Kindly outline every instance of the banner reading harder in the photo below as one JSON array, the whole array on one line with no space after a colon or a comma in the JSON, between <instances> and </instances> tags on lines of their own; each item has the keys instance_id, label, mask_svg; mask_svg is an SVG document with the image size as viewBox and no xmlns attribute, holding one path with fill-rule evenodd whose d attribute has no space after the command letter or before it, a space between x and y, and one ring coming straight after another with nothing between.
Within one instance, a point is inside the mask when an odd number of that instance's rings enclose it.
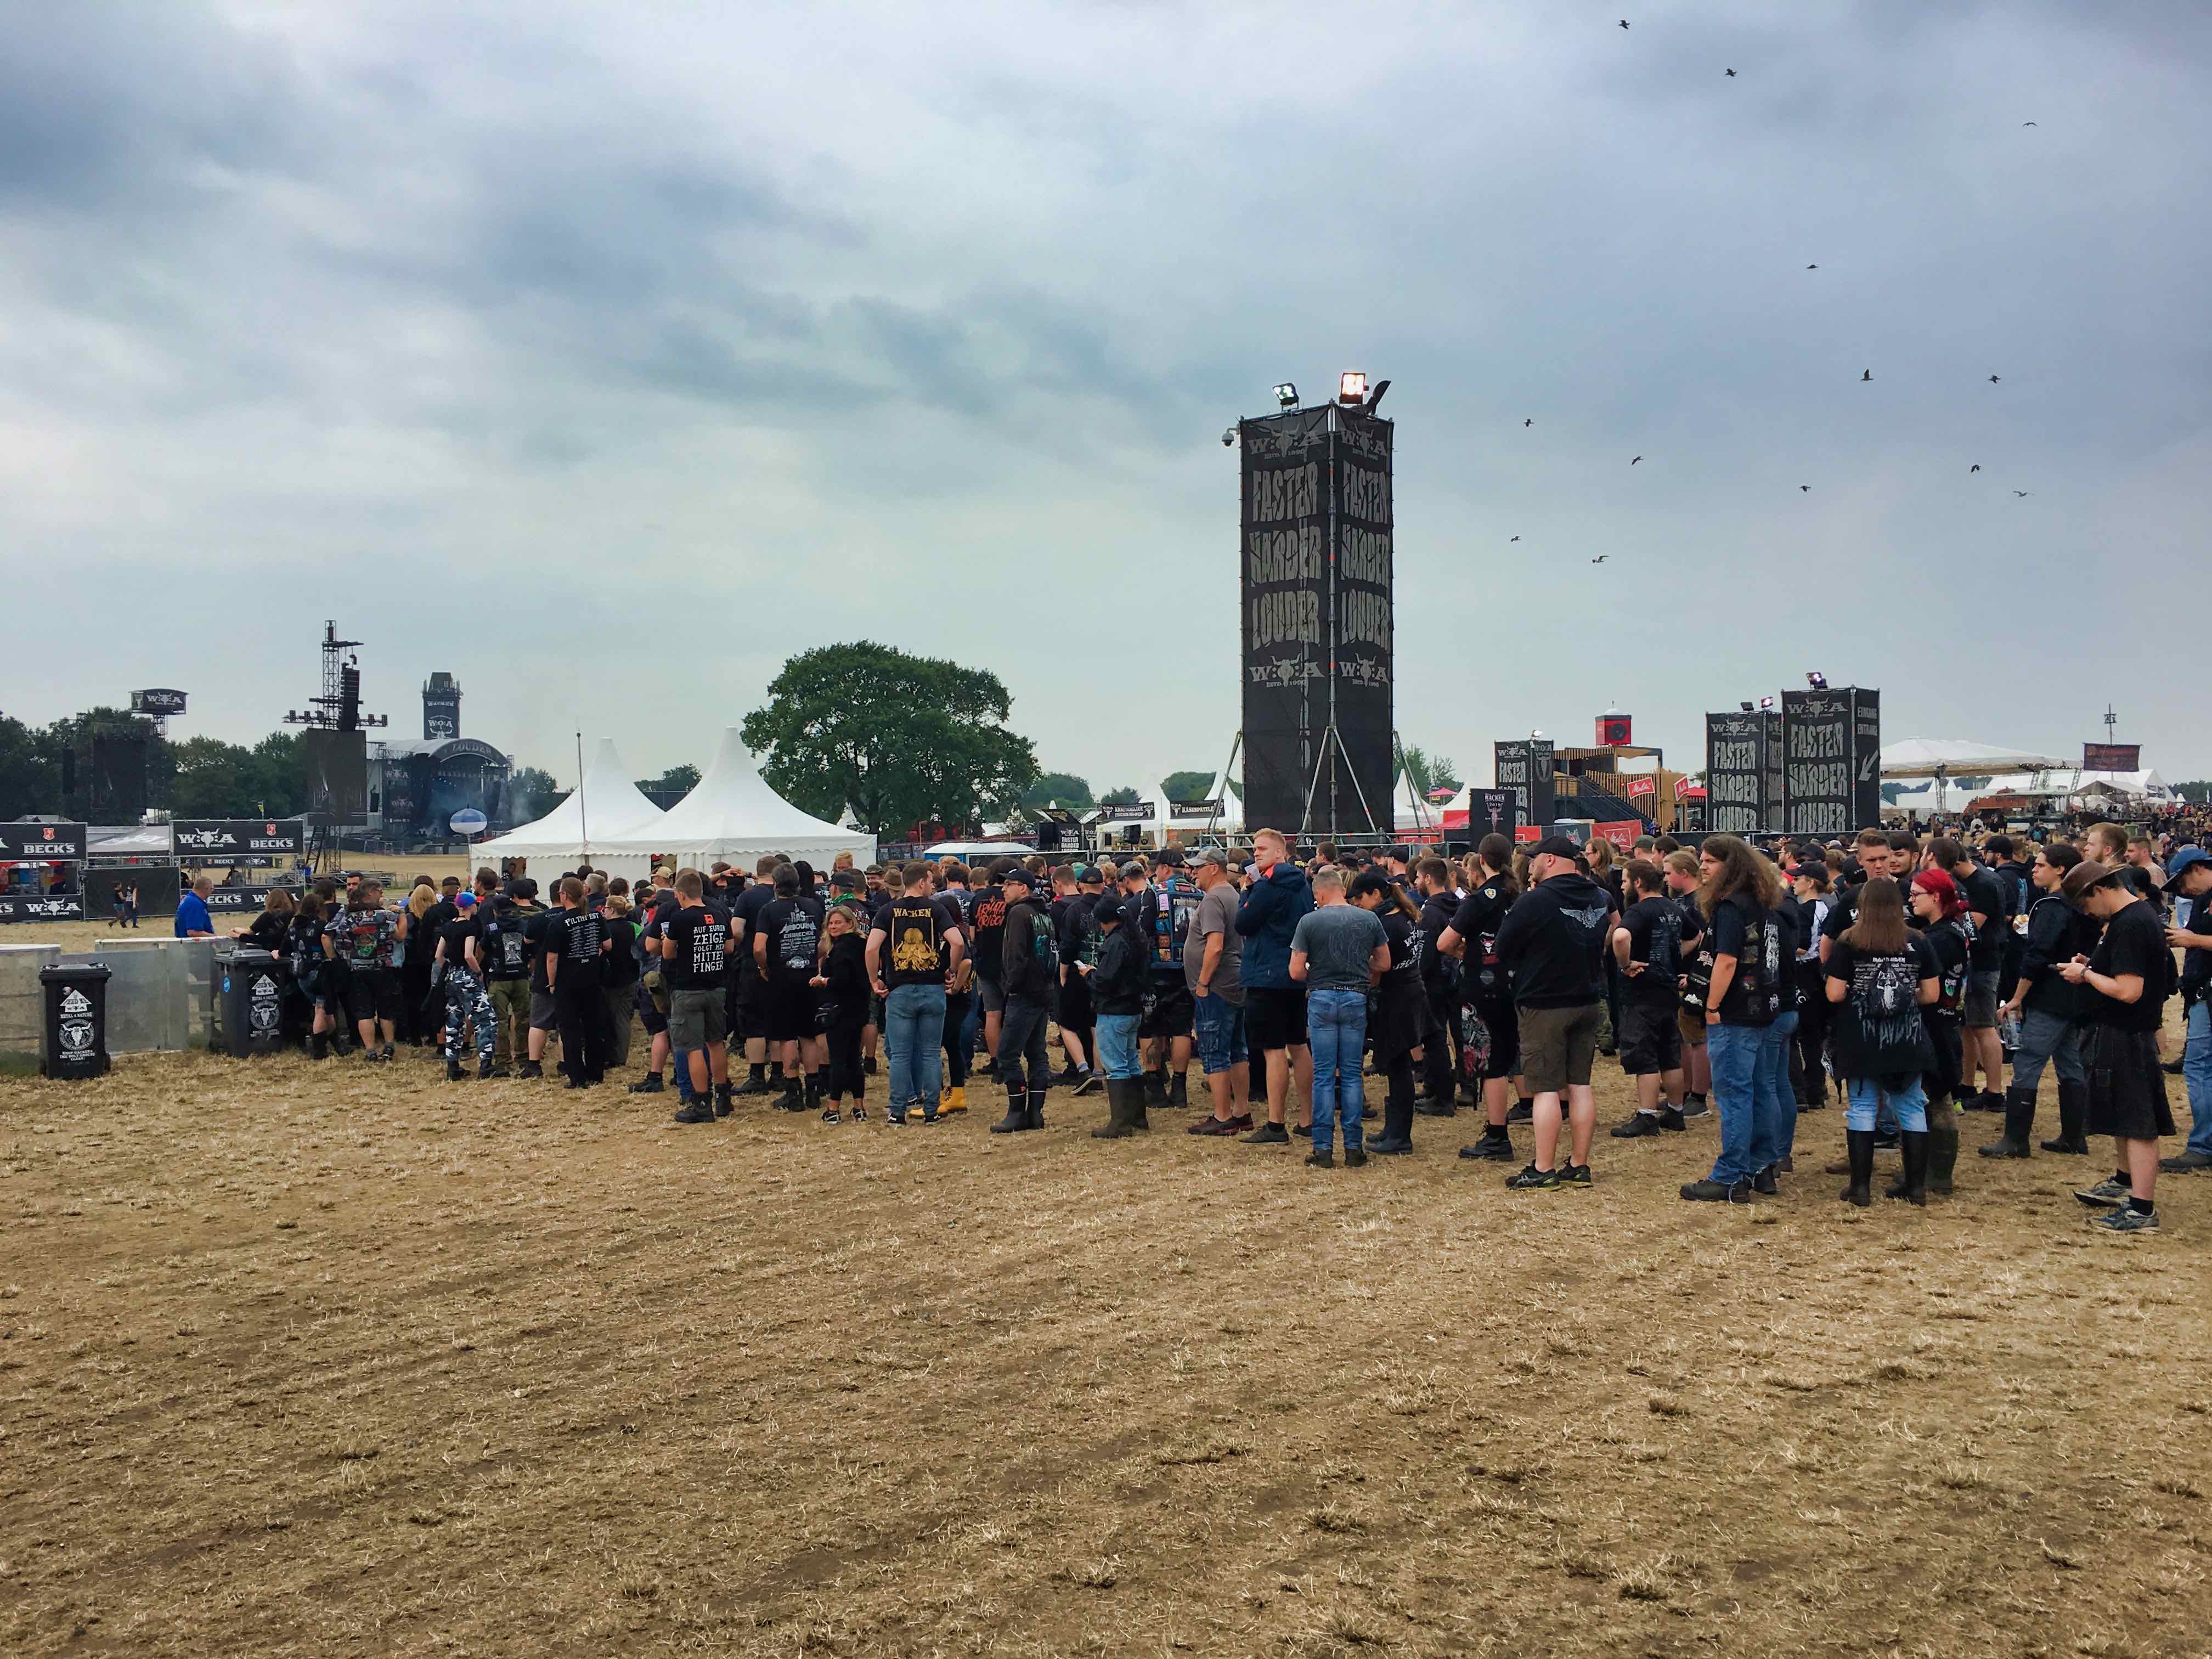
<instances>
[{"instance_id":1,"label":"banner reading harder","mask_svg":"<svg viewBox=\"0 0 2212 1659\"><path fill-rule=\"evenodd\" d=\"M1495 777L1498 788L1512 793L1517 822L1521 825L1547 825L1554 819L1556 803L1553 743L1547 739L1524 739L1498 742L1494 744Z\"/></svg>"},{"instance_id":2,"label":"banner reading harder","mask_svg":"<svg viewBox=\"0 0 2212 1659\"><path fill-rule=\"evenodd\" d=\"M1706 808L1704 827L1709 831L1747 835L1759 830L1763 788L1760 748L1761 726L1757 714L1709 714L1706 719Z\"/></svg>"},{"instance_id":3,"label":"banner reading harder","mask_svg":"<svg viewBox=\"0 0 2212 1659\"><path fill-rule=\"evenodd\" d=\"M1881 804L1880 764L1881 744L1879 690L1855 686L1851 690L1853 726L1853 781L1852 816L1854 830L1880 825Z\"/></svg>"},{"instance_id":4,"label":"banner reading harder","mask_svg":"<svg viewBox=\"0 0 2212 1659\"><path fill-rule=\"evenodd\" d=\"M1759 710L1761 787L1760 803L1760 823L1762 830L1772 830L1782 823L1785 811L1784 716L1778 708Z\"/></svg>"},{"instance_id":5,"label":"banner reading harder","mask_svg":"<svg viewBox=\"0 0 2212 1659\"><path fill-rule=\"evenodd\" d=\"M1332 816L1321 820L1322 803L1316 799L1315 817L1334 834L1391 834L1394 830L1394 521L1391 422L1340 407L1333 436L1334 577L1328 645L1334 682L1333 716L1340 741L1333 780Z\"/></svg>"},{"instance_id":6,"label":"banner reading harder","mask_svg":"<svg viewBox=\"0 0 2212 1659\"><path fill-rule=\"evenodd\" d=\"M1297 411L1239 422L1242 460L1241 613L1245 821L1295 835L1303 826L1321 738L1328 726L1326 623L1329 586L1328 532L1330 438L1326 410Z\"/></svg>"},{"instance_id":7,"label":"banner reading harder","mask_svg":"<svg viewBox=\"0 0 2212 1659\"><path fill-rule=\"evenodd\" d=\"M1853 711L1849 690L1784 691L1782 697L1784 760L1784 830L1790 835L1828 837L1846 836L1857 827L1853 821Z\"/></svg>"}]
</instances>

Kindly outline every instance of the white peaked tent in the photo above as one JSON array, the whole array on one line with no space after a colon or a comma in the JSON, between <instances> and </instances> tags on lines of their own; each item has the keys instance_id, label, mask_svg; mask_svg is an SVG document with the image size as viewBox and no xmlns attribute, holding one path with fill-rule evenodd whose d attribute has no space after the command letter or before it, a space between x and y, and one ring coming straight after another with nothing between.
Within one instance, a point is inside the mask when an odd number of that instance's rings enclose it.
<instances>
[{"instance_id":1,"label":"white peaked tent","mask_svg":"<svg viewBox=\"0 0 2212 1659\"><path fill-rule=\"evenodd\" d=\"M477 846L472 854L494 864L501 857L516 856L546 860L563 869L571 869L588 854L595 866L630 878L647 872L644 854L617 860L618 845L641 834L664 814L629 778L611 738L600 739L580 786L546 816Z\"/></svg>"},{"instance_id":2,"label":"white peaked tent","mask_svg":"<svg viewBox=\"0 0 2212 1659\"><path fill-rule=\"evenodd\" d=\"M738 865L771 853L785 854L826 871L837 852L850 852L860 864L874 860L877 842L872 834L846 830L808 815L778 795L760 778L736 726L726 728L718 752L694 790L656 821L610 843L605 851L615 855L669 854L680 864L702 868L719 858ZM592 838L595 854L601 843L595 826Z\"/></svg>"},{"instance_id":3,"label":"white peaked tent","mask_svg":"<svg viewBox=\"0 0 2212 1659\"><path fill-rule=\"evenodd\" d=\"M1880 771L1884 778L1933 777L1940 766L1948 776L2026 772L2063 766L2064 761L2035 753L1960 740L1912 738L1884 746L1881 751Z\"/></svg>"},{"instance_id":4,"label":"white peaked tent","mask_svg":"<svg viewBox=\"0 0 2212 1659\"><path fill-rule=\"evenodd\" d=\"M1401 768L1398 773L1393 799L1394 827L1399 830L1436 831L1442 828L1442 807L1437 804L1428 801L1415 787L1409 773Z\"/></svg>"}]
</instances>

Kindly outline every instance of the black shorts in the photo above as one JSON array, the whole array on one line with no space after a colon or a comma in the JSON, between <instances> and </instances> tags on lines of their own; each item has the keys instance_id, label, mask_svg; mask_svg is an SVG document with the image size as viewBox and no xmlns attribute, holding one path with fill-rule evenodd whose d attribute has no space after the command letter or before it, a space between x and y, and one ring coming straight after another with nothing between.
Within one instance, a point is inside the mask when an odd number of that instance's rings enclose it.
<instances>
[{"instance_id":1,"label":"black shorts","mask_svg":"<svg viewBox=\"0 0 2212 1659\"><path fill-rule=\"evenodd\" d=\"M817 1035L814 991L804 980L770 981L763 994L766 1038L772 1042L787 1042L810 1039Z\"/></svg>"},{"instance_id":2,"label":"black shorts","mask_svg":"<svg viewBox=\"0 0 2212 1659\"><path fill-rule=\"evenodd\" d=\"M400 995L398 973L389 967L353 965L348 969L345 981L345 996L348 1012L356 1022L369 1020L395 1021L398 1015Z\"/></svg>"},{"instance_id":3,"label":"black shorts","mask_svg":"<svg viewBox=\"0 0 2212 1659\"><path fill-rule=\"evenodd\" d=\"M2082 1058L2088 1081L2083 1127L2085 1134L2145 1141L2177 1133L2166 1097L2166 1082L2154 1035L2093 1024L2084 1028Z\"/></svg>"},{"instance_id":4,"label":"black shorts","mask_svg":"<svg viewBox=\"0 0 2212 1659\"><path fill-rule=\"evenodd\" d=\"M1080 975L1071 972L1066 983L1060 988L1057 1021L1064 1031L1082 1032L1094 1029L1095 1020L1088 983Z\"/></svg>"},{"instance_id":5,"label":"black shorts","mask_svg":"<svg viewBox=\"0 0 2212 1659\"><path fill-rule=\"evenodd\" d=\"M1462 1004L1460 1012L1462 1042L1461 1054L1462 1076L1471 1084L1511 1077L1521 1070L1518 1016L1511 1002L1486 998L1479 1002Z\"/></svg>"},{"instance_id":6,"label":"black shorts","mask_svg":"<svg viewBox=\"0 0 2212 1659\"><path fill-rule=\"evenodd\" d=\"M1139 1038L1170 1038L1192 1036L1194 1028L1194 1001L1180 968L1171 975L1152 975L1148 983L1145 1013L1140 1017Z\"/></svg>"},{"instance_id":7,"label":"black shorts","mask_svg":"<svg viewBox=\"0 0 2212 1659\"><path fill-rule=\"evenodd\" d=\"M635 1001L643 1028L649 1036L661 1036L669 1030L668 1015L641 980Z\"/></svg>"},{"instance_id":8,"label":"black shorts","mask_svg":"<svg viewBox=\"0 0 2212 1659\"><path fill-rule=\"evenodd\" d=\"M1619 1056L1624 1072L1632 1077L1663 1073L1681 1067L1683 1042L1674 997L1657 1002L1624 1000L1617 1036Z\"/></svg>"},{"instance_id":9,"label":"black shorts","mask_svg":"<svg viewBox=\"0 0 2212 1659\"><path fill-rule=\"evenodd\" d=\"M1304 987L1264 988L1249 986L1245 988L1248 1047L1254 1054L1307 1045L1306 994Z\"/></svg>"}]
</instances>

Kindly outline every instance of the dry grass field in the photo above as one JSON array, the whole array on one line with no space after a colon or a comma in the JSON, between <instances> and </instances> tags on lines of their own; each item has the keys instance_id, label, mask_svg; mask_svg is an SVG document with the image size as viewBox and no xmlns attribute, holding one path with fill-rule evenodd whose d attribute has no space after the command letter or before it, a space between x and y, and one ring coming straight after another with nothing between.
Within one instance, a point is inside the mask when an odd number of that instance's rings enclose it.
<instances>
[{"instance_id":1,"label":"dry grass field","mask_svg":"<svg viewBox=\"0 0 2212 1659\"><path fill-rule=\"evenodd\" d=\"M670 1101L520 1082L447 1085L435 1066L184 1056L127 1061L97 1085L0 1084L0 1648L11 1654L617 1653L714 1650L744 1655L2198 1655L2212 1614L2212 1348L2203 1309L2210 1180L2170 1182L2160 1237L2094 1238L2069 1194L2083 1160L1962 1161L1959 1195L1924 1211L1836 1204L1839 1112L1808 1116L1784 1197L1737 1210L1682 1205L1674 1187L1705 1169L1716 1131L1597 1146L1595 1190L1517 1195L1452 1152L1470 1120L1419 1125L1417 1157L1316 1173L1291 1153L1188 1138L1178 1118L1133 1144L1091 1140L1103 1104L1054 1096L1043 1133L991 1137L986 1109L933 1129L825 1126L750 1104L712 1128L667 1125ZM1606 1073L1601 1116L1625 1109L1621 1080Z\"/></svg>"}]
</instances>

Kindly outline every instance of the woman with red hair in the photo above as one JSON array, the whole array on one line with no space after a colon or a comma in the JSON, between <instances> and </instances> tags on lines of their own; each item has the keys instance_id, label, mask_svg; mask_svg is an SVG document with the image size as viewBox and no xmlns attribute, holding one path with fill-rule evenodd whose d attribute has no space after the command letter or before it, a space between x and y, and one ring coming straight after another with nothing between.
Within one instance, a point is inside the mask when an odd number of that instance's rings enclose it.
<instances>
[{"instance_id":1,"label":"woman with red hair","mask_svg":"<svg viewBox=\"0 0 2212 1659\"><path fill-rule=\"evenodd\" d=\"M1933 866L1913 875L1910 909L1921 926L1927 952L1936 967L1940 992L1936 1002L1922 1010L1936 1060L1923 1079L1928 1094L1929 1147L1927 1190L1942 1194L1952 1191L1959 1142L1954 1093L1963 1073L1963 1036L1972 938L1966 900L1953 875Z\"/></svg>"}]
</instances>

